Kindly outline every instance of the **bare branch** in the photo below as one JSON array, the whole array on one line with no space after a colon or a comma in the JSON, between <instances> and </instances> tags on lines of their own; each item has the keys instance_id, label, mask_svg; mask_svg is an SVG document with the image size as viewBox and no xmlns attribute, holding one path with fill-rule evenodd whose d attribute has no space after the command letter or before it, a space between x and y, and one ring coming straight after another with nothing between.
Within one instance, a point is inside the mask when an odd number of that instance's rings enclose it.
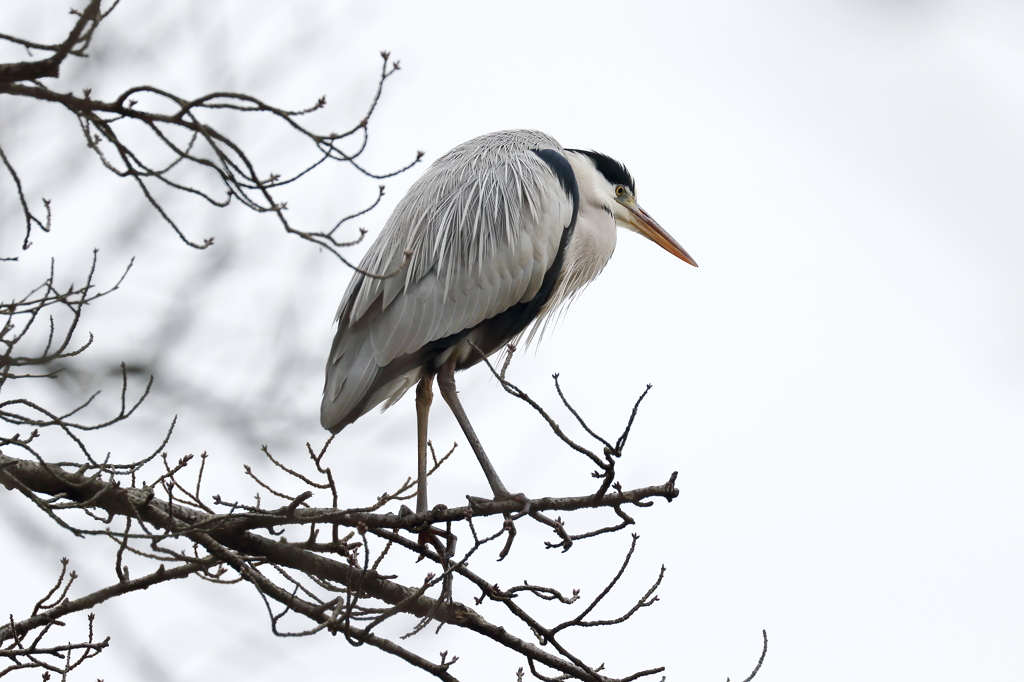
<instances>
[{"instance_id":1,"label":"bare branch","mask_svg":"<svg viewBox=\"0 0 1024 682\"><path fill-rule=\"evenodd\" d=\"M22 45L28 48L54 52L50 57L39 61L0 64L0 83L7 83L36 80L42 78L54 78L59 76L61 64L68 55L84 56L84 51L88 46L95 28L109 12L100 13L101 0L90 0L85 9L80 12L72 12L78 15L78 20L64 41L58 45L43 45L4 34L0 34L0 40ZM116 0L110 9L117 5Z\"/></svg>"},{"instance_id":2,"label":"bare branch","mask_svg":"<svg viewBox=\"0 0 1024 682\"><path fill-rule=\"evenodd\" d=\"M285 231L324 248L350 267L371 277L391 277L408 263L391 273L362 272L341 253L341 249L360 240L338 240L334 235L343 224L368 212L379 203L383 188L370 206L337 221L331 228L320 230L298 228L286 218L286 204L277 199L274 191L296 181L327 161L347 164L368 178L383 179L405 172L422 159L422 151L404 167L382 174L371 172L357 162L369 142L369 120L382 95L384 84L398 69L385 53L376 91L366 115L359 124L344 133L316 133L298 121L299 117L326 106L324 97L309 109L293 110L279 108L244 93L216 92L189 100L152 86L135 86L106 101L51 90L38 82L26 85L23 78L0 79L0 93L59 104L76 116L86 144L108 170L119 176L133 179L159 216L187 245L204 250L214 243L211 237L200 241L189 238L149 188L152 181L200 198L215 207L225 207L235 200L257 213L273 213ZM249 115L266 115L313 145L316 158L303 169L287 177L259 171L255 162L240 144L204 117L208 113L227 110ZM160 165L146 161L123 140L119 131L130 120L144 125L172 160ZM223 190L217 197L199 186L178 180L182 165L211 175ZM183 146L174 141L175 133L187 133L189 142ZM160 104L170 104L175 113L160 113ZM340 145L355 142L354 151L344 152ZM10 175L17 177L12 165L5 161ZM152 107L141 106L141 101L153 99Z\"/></svg>"},{"instance_id":3,"label":"bare branch","mask_svg":"<svg viewBox=\"0 0 1024 682\"><path fill-rule=\"evenodd\" d=\"M350 472L327 465L333 435L318 450L308 443L297 458L261 447L271 467L243 467L244 502L223 497L207 456L167 452L177 418L152 432L153 450L121 444L112 429L136 414L154 386L149 363L121 364L114 396L89 388L73 400L45 401L46 393L14 392L33 383L16 380L72 377L94 338L83 327L89 304L120 289L132 264L104 289L95 251L83 284L60 285L52 260L38 287L0 300L0 457L0 486L29 500L52 525L105 543L116 583L76 598L77 578L64 559L59 577L27 615L0 625L0 659L11 662L0 674L36 667L62 678L109 645L94 635L92 613L82 637L51 641L65 618L144 589L193 577L215 584L247 583L265 605L271 632L285 638L340 633L351 646L371 645L441 680L455 681L459 656L445 651L431 661L403 645L431 625L459 628L480 643L516 653L537 679L624 682L658 674L658 667L615 677L561 640L566 630L620 625L655 603L665 568L630 606L609 619L593 615L614 590L621 590L638 540L636 535L620 564L590 575L614 574L581 606L581 587L544 585L535 578L502 590L489 576L492 566L481 558L509 555L515 520L544 524L558 536L545 547L567 550L576 542L611 535L637 523L626 507L644 507L679 496L674 472L663 484L624 490L615 471L646 391L635 402L623 432L615 439L600 435L566 397L555 374L556 389L563 405L598 448L574 442L540 403L506 379L512 346L498 370L484 358L505 391L530 405L552 431L554 444L584 455L580 480L600 479L592 494L537 499L470 500L467 505L410 513L400 504L416 490L412 480L361 500L346 499L338 482ZM360 119L340 133L315 130L307 116L326 107L325 97L299 110L282 108L243 92L213 92L189 98L147 84L128 87L111 98L64 90L51 82L68 57L86 57L96 31L119 1L83 0L72 28L55 44L0 34L0 40L47 54L43 59L0 65L0 95L70 112L86 147L106 171L135 183L157 216L191 247L206 249L213 238L195 236L166 196L186 197L214 210L238 204L253 212L271 214L285 232L317 245L366 277L396 277L410 264L411 251L389 272L364 272L348 260L343 250L361 242L368 232L354 223L379 205L386 189L376 181L406 171L422 159L422 151L395 171L373 171L364 162L371 120L399 63L384 51L375 89ZM332 164L348 167L378 187L376 197L363 208L319 226L299 225L288 218L285 192L315 170ZM228 123L236 115L265 122L260 134L286 133L307 152L297 171L273 173ZM24 224L23 250L31 245L32 229L51 230L49 200L40 212L10 147L0 149L1 174L14 186L16 224ZM439 456L429 442L433 476L456 449ZM467 588L478 596L471 605L455 599ZM550 621L531 612L540 605L556 612Z\"/></svg>"},{"instance_id":4,"label":"bare branch","mask_svg":"<svg viewBox=\"0 0 1024 682\"><path fill-rule=\"evenodd\" d=\"M756 665L752 671L742 682L751 682L755 677L761 668L767 655L768 647L768 641L767 630L762 630L763 640L763 646L761 655ZM726 682L730 682L730 678L727 678Z\"/></svg>"}]
</instances>

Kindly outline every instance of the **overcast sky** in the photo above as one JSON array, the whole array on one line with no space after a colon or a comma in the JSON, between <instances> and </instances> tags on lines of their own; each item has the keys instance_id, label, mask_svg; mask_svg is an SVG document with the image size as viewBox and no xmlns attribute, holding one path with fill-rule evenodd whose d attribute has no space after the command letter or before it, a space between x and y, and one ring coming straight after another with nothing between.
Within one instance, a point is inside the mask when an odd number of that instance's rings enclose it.
<instances>
[{"instance_id":1,"label":"overcast sky","mask_svg":"<svg viewBox=\"0 0 1024 682\"><path fill-rule=\"evenodd\" d=\"M141 81L197 93L211 88L253 89L270 100L297 107L326 93L338 129L359 118L384 48L402 61L375 117L370 161L377 170L401 165L421 148L428 163L456 144L491 130L526 127L547 131L568 147L596 149L622 160L636 177L639 201L701 264L694 270L632 234L621 234L615 258L554 331L512 363L512 380L553 405L550 374L557 371L579 410L614 436L645 383L654 383L620 468L627 487L661 483L678 470L679 499L636 514L641 545L631 587L639 596L662 562L669 568L659 601L614 637L593 640L619 671L664 663L670 680L742 680L758 658L762 627L772 641L759 681L1014 679L1024 636L1024 274L1024 6L1008 0L910 0L436 3L124 2L97 35L97 63L57 83L67 88ZM405 667L328 637L283 642L270 637L254 596L239 587L226 597L178 587L173 603L154 593L108 608L107 623L134 654L104 653L87 675L109 679L297 679L298 675L377 680L376 664L400 676ZM302 318L278 335L313 360L297 364L288 399L298 442L322 438L315 422L333 312L349 274L328 258L285 240L269 222L239 214L229 220L198 216L194 236L213 231L250 278L218 283L205 312L210 337L197 336L188 362L227 373L217 389L229 401L259 369L257 350L268 332L250 314L265 300L301 302ZM477 368L459 377L464 398L506 484L531 496L586 491L588 470ZM151 221L145 234L111 250L111 259L140 252L139 288L124 295L131 305L168 296L157 286L168 270L193 274L199 260L142 210L110 218L131 187L107 196L76 179L64 200L95 232L57 225L67 243L83 247L126 221ZM342 433L355 489L378 491L414 472L414 414L409 397L385 415L370 414ZM76 546L63 536L32 546L27 510L0 493L6 541L28 547L24 572L38 574ZM425 652L449 649L465 657L452 672L465 679L513 679L518 661L479 655L455 632L421 635ZM357 205L375 186L313 184L300 215L325 219ZM487 487L466 449L432 487L432 501L452 504ZM599 563L599 550L582 547L546 560L561 588ZM172 446L238 458L258 455L187 431ZM22 32L63 25L66 0L49 13L14 12ZM461 440L456 425L439 403L431 426L434 443ZM376 230L417 172L388 183L387 205L364 222ZM95 352L113 357L139 343L110 330ZM252 443L274 441L281 433L256 425ZM99 318L124 324L123 310L113 303ZM624 537L602 547L616 557L626 549ZM96 162L82 162L81 174L98 174Z\"/></svg>"}]
</instances>

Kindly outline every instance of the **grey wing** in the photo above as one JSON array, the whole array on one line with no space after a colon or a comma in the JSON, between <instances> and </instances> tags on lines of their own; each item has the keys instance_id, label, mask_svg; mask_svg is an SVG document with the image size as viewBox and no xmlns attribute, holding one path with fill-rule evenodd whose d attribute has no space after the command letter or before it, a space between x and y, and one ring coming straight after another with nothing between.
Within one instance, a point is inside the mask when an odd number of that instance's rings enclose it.
<instances>
[{"instance_id":1,"label":"grey wing","mask_svg":"<svg viewBox=\"0 0 1024 682\"><path fill-rule=\"evenodd\" d=\"M500 147L463 149L478 141L471 141L438 160L405 196L360 265L362 270L385 273L400 269L406 250L413 252L410 262L396 276L382 279L356 273L339 310L338 329L328 363L321 413L322 426L336 432L385 400L394 401L418 379L420 366L434 362L475 328L521 304L537 299L566 242L563 238L575 218L577 200L551 162L529 149ZM558 145L548 138L549 147Z\"/></svg>"}]
</instances>

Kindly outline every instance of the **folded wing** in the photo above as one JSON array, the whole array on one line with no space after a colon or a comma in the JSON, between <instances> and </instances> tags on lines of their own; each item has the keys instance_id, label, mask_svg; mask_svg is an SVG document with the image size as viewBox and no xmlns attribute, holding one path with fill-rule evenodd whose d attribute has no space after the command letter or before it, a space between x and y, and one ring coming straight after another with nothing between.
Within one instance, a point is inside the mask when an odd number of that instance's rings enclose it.
<instances>
[{"instance_id":1,"label":"folded wing","mask_svg":"<svg viewBox=\"0 0 1024 682\"><path fill-rule=\"evenodd\" d=\"M321 414L322 426L336 432L385 400L393 402L418 380L422 366L434 371L470 337L486 353L494 352L529 323L527 312L539 309L550 292L576 216L578 199L574 176L556 140L535 131L508 131L485 136L460 145L434 163L404 197L359 266L363 272L394 276L378 277L355 273L339 309L338 328L327 367ZM412 255L403 269L406 251Z\"/></svg>"}]
</instances>

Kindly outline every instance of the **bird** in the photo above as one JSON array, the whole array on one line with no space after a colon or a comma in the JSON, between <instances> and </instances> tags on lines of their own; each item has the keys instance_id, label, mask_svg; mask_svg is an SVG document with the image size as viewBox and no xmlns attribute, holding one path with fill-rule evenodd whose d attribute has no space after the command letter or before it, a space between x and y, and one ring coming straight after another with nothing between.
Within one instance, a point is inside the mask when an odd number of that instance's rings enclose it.
<instances>
[{"instance_id":1,"label":"bird","mask_svg":"<svg viewBox=\"0 0 1024 682\"><path fill-rule=\"evenodd\" d=\"M398 204L355 271L336 314L337 329L328 359L321 409L321 425L335 434L383 402L386 410L416 384L417 444L417 514L427 511L427 427L434 380L472 447L496 499L514 498L497 475L458 397L454 375L541 328L603 270L615 248L617 226L636 232L692 266L698 263L637 203L635 180L623 164L600 152L564 148L551 136L535 130L506 130L479 136L453 148L429 166Z\"/></svg>"}]
</instances>

